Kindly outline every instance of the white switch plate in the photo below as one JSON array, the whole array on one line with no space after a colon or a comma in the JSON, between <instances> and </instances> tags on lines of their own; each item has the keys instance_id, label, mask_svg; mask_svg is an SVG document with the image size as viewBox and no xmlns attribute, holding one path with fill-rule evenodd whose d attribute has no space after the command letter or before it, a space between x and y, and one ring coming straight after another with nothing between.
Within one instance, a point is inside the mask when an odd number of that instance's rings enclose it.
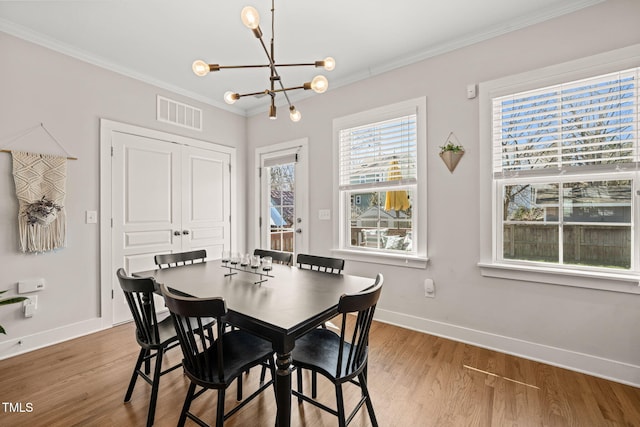
<instances>
[{"instance_id":1,"label":"white switch plate","mask_svg":"<svg viewBox=\"0 0 640 427\"><path fill-rule=\"evenodd\" d=\"M466 90L468 99L474 99L477 95L477 89L476 84L468 84Z\"/></svg>"},{"instance_id":2,"label":"white switch plate","mask_svg":"<svg viewBox=\"0 0 640 427\"><path fill-rule=\"evenodd\" d=\"M91 211L87 210L85 214L86 214L86 223L89 224L93 224L97 223L97 212L95 211Z\"/></svg>"},{"instance_id":3,"label":"white switch plate","mask_svg":"<svg viewBox=\"0 0 640 427\"><path fill-rule=\"evenodd\" d=\"M436 297L435 296L435 285L433 280L429 278L428 278L424 280L424 283L425 297L432 298Z\"/></svg>"},{"instance_id":4,"label":"white switch plate","mask_svg":"<svg viewBox=\"0 0 640 427\"><path fill-rule=\"evenodd\" d=\"M331 213L330 209L320 209L318 212L318 216L319 220L330 220L331 218Z\"/></svg>"},{"instance_id":5,"label":"white switch plate","mask_svg":"<svg viewBox=\"0 0 640 427\"><path fill-rule=\"evenodd\" d=\"M38 296L34 295L23 301L23 306L24 316L28 318L33 317L33 315L37 309L37 297Z\"/></svg>"}]
</instances>

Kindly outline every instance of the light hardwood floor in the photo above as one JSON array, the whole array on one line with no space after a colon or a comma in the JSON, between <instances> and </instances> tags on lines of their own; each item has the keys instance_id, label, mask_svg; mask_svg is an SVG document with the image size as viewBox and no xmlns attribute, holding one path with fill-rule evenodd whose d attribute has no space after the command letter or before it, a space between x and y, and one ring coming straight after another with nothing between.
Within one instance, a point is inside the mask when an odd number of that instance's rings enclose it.
<instances>
[{"instance_id":1,"label":"light hardwood floor","mask_svg":"<svg viewBox=\"0 0 640 427\"><path fill-rule=\"evenodd\" d=\"M374 322L371 338L369 381L374 405L380 426L458 427L467 426L640 426L640 389L409 330ZM2 402L22 403L23 410L32 407L32 412L8 413L6 404L0 407L0 426L143 426L146 420L150 386L139 380L130 403L122 403L138 350L133 325L127 324L5 360L0 362L0 398ZM188 382L179 369L162 377L155 426L176 426ZM227 421L226 426L273 426L275 414L274 394L269 390ZM296 399L292 403L292 425L310 427L334 426L338 424L335 418L308 404L298 405ZM208 420L214 421L215 391L199 400L197 405ZM319 377L319 398L333 407L333 388ZM245 378L245 394L249 395L259 376L259 369L254 369ZM361 410L350 425L357 427L370 426L366 410ZM227 409L234 405L235 385L227 393ZM169 362L180 360L180 349L169 352ZM346 396L356 398L357 389L346 389Z\"/></svg>"}]
</instances>

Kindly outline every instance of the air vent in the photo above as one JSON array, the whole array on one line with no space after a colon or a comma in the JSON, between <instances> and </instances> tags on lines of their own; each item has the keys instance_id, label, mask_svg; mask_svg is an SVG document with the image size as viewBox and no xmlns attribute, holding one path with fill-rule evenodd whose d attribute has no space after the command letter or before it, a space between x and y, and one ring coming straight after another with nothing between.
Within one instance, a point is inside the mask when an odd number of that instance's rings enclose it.
<instances>
[{"instance_id":1,"label":"air vent","mask_svg":"<svg viewBox=\"0 0 640 427\"><path fill-rule=\"evenodd\" d=\"M172 100L158 95L157 98L157 120L161 122L170 123L178 126L200 131L202 130L202 110L189 105Z\"/></svg>"}]
</instances>

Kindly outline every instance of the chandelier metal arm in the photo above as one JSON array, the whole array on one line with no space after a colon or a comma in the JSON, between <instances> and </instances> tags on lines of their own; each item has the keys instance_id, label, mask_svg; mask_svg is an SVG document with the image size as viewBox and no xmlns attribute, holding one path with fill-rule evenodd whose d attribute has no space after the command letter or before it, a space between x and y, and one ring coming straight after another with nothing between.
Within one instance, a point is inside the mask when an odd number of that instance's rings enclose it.
<instances>
[{"instance_id":1,"label":"chandelier metal arm","mask_svg":"<svg viewBox=\"0 0 640 427\"><path fill-rule=\"evenodd\" d=\"M269 64L241 65L226 65L212 64L208 64L210 71L214 72L225 69L231 69L254 68L268 68L272 66ZM324 61L316 61L312 63L293 63L273 64L277 67L288 67L305 66L324 67Z\"/></svg>"},{"instance_id":2,"label":"chandelier metal arm","mask_svg":"<svg viewBox=\"0 0 640 427\"><path fill-rule=\"evenodd\" d=\"M273 39L271 45L271 53L270 53L261 36L259 40L262 47L267 57L271 71L272 75L271 82L271 92L275 94L274 85L274 81L277 80L281 88L282 89L276 92L282 92L286 98L288 106L291 107L292 105L288 96L286 89L283 84L277 71L275 63L273 57Z\"/></svg>"},{"instance_id":3,"label":"chandelier metal arm","mask_svg":"<svg viewBox=\"0 0 640 427\"><path fill-rule=\"evenodd\" d=\"M263 91L247 93L243 94L235 94L237 98L245 97L250 96L265 95L269 95L287 91L299 90L301 89L308 90L311 88L309 83L305 83L304 85L292 87L277 89L267 89Z\"/></svg>"}]
</instances>

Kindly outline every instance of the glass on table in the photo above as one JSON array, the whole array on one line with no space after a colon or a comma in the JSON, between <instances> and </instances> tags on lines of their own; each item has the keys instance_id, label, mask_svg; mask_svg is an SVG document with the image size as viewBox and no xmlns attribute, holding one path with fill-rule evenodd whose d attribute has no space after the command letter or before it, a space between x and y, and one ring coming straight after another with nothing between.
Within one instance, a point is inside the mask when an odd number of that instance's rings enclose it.
<instances>
[{"instance_id":1,"label":"glass on table","mask_svg":"<svg viewBox=\"0 0 640 427\"><path fill-rule=\"evenodd\" d=\"M226 264L230 261L231 256L231 252L229 251L222 251L222 261L225 265Z\"/></svg>"},{"instance_id":2,"label":"glass on table","mask_svg":"<svg viewBox=\"0 0 640 427\"><path fill-rule=\"evenodd\" d=\"M248 254L243 254L240 260L240 265L243 267L245 267L249 265L250 261L250 255Z\"/></svg>"},{"instance_id":3,"label":"glass on table","mask_svg":"<svg viewBox=\"0 0 640 427\"><path fill-rule=\"evenodd\" d=\"M261 260L259 255L253 255L252 257L251 255L250 266L251 268L256 269L260 266Z\"/></svg>"},{"instance_id":4,"label":"glass on table","mask_svg":"<svg viewBox=\"0 0 640 427\"><path fill-rule=\"evenodd\" d=\"M234 252L231 257L230 262L233 265L237 265L239 262L240 257L239 253L235 252Z\"/></svg>"},{"instance_id":5,"label":"glass on table","mask_svg":"<svg viewBox=\"0 0 640 427\"><path fill-rule=\"evenodd\" d=\"M270 271L272 268L272 258L271 256L267 256L262 258L263 270L266 271Z\"/></svg>"}]
</instances>

